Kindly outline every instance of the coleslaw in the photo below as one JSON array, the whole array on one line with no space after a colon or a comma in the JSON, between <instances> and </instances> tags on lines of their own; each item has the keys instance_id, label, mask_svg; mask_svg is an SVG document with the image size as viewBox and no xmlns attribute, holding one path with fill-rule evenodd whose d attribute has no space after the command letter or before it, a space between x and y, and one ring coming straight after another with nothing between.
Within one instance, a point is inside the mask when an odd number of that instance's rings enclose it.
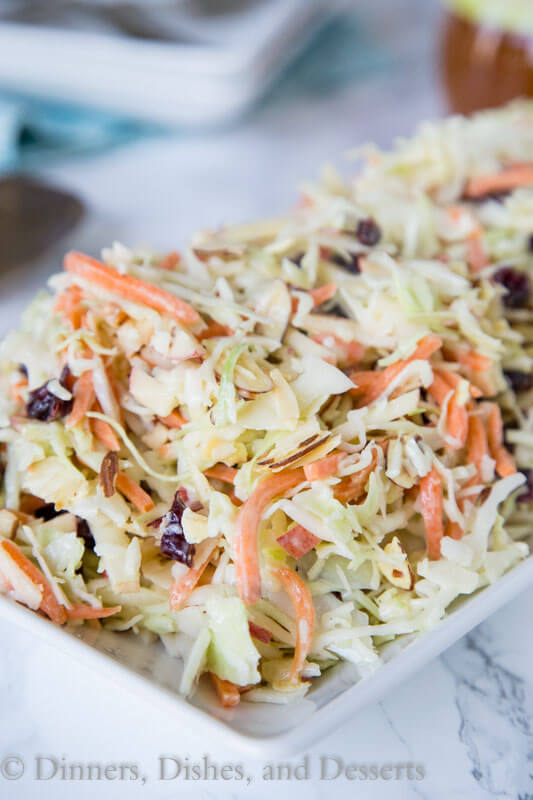
<instances>
[{"instance_id":1,"label":"coleslaw","mask_svg":"<svg viewBox=\"0 0 533 800\"><path fill-rule=\"evenodd\" d=\"M161 254L114 244L98 260L73 251L0 348L0 591L60 624L102 626L158 639L182 662L180 691L190 696L203 673L209 674L221 703L229 708L241 701L285 703L301 697L326 670L341 660L352 661L362 677L379 667L386 644L434 627L455 601L495 581L527 555L533 497L529 480L533 462L533 301L530 284L533 256L533 103L520 102L499 110L422 126L412 140L399 141L390 153L365 147L361 172L349 183L328 167L319 182L305 186L299 205L286 217L198 233L182 253Z\"/></svg>"}]
</instances>

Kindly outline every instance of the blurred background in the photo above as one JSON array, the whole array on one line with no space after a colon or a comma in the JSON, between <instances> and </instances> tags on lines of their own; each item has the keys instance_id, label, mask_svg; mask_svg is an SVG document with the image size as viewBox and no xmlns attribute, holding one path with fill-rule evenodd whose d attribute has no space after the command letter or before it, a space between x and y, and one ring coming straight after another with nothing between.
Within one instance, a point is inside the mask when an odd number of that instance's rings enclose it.
<instances>
[{"instance_id":1,"label":"blurred background","mask_svg":"<svg viewBox=\"0 0 533 800\"><path fill-rule=\"evenodd\" d=\"M179 248L194 230L262 215L276 215L295 202L300 181L315 176L321 164L334 159L345 173L351 166L341 158L348 149L372 139L386 146L397 136L409 134L420 120L457 110L465 113L533 92L533 2L525 0L234 0L0 0L0 293L3 300L0 334L13 324L28 297L61 262L61 253L72 245L94 254L116 238L130 244L149 243L159 250Z\"/></svg>"}]
</instances>

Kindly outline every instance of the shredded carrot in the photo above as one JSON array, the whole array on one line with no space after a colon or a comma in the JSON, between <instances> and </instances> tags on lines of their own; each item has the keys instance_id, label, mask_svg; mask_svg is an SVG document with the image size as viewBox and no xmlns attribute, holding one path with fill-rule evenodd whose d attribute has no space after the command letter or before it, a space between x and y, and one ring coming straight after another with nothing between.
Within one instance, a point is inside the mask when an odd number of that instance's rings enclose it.
<instances>
[{"instance_id":1,"label":"shredded carrot","mask_svg":"<svg viewBox=\"0 0 533 800\"><path fill-rule=\"evenodd\" d=\"M368 466L343 478L340 482L333 487L333 492L335 499L344 504L356 501L364 495L370 474L374 471L377 465L377 454L374 452L372 460Z\"/></svg>"},{"instance_id":2,"label":"shredded carrot","mask_svg":"<svg viewBox=\"0 0 533 800\"><path fill-rule=\"evenodd\" d=\"M257 536L262 514L270 503L276 496L281 495L293 488L305 479L303 469L299 468L285 471L271 475L259 483L250 496L240 508L237 523L237 530L234 542L234 555L237 585L240 597L246 603L256 603L261 597L261 579L259 565Z\"/></svg>"},{"instance_id":3,"label":"shredded carrot","mask_svg":"<svg viewBox=\"0 0 533 800\"><path fill-rule=\"evenodd\" d=\"M487 370L491 368L493 364L493 360L476 351L459 349L455 354L455 357L459 363L475 372L479 372Z\"/></svg>"},{"instance_id":4,"label":"shredded carrot","mask_svg":"<svg viewBox=\"0 0 533 800\"><path fill-rule=\"evenodd\" d=\"M483 245L480 230L477 230L469 235L467 243L467 262L471 269L475 273L481 271L490 263L488 255Z\"/></svg>"},{"instance_id":5,"label":"shredded carrot","mask_svg":"<svg viewBox=\"0 0 533 800\"><path fill-rule=\"evenodd\" d=\"M165 425L169 428L177 429L181 429L187 421L178 411L175 410L165 417L159 417L158 419Z\"/></svg>"},{"instance_id":6,"label":"shredded carrot","mask_svg":"<svg viewBox=\"0 0 533 800\"><path fill-rule=\"evenodd\" d=\"M496 463L496 471L501 478L516 473L516 466L514 460L506 448L503 443L503 423L499 406L494 402L490 407L488 419L488 440L490 452L492 457Z\"/></svg>"},{"instance_id":7,"label":"shredded carrot","mask_svg":"<svg viewBox=\"0 0 533 800\"><path fill-rule=\"evenodd\" d=\"M174 581L170 590L169 601L171 610L175 611L181 609L192 592L195 588L204 571L208 565L211 558L218 545L218 540L212 541L204 540L199 547L195 559L195 565L188 570L182 577ZM200 547L204 546L200 553Z\"/></svg>"},{"instance_id":8,"label":"shredded carrot","mask_svg":"<svg viewBox=\"0 0 533 800\"><path fill-rule=\"evenodd\" d=\"M336 451L322 458L303 466L305 478L309 481L323 480L333 475L337 472L340 461L345 454L340 451Z\"/></svg>"},{"instance_id":9,"label":"shredded carrot","mask_svg":"<svg viewBox=\"0 0 533 800\"><path fill-rule=\"evenodd\" d=\"M116 476L115 483L116 488L140 511L144 513L150 510L154 507L154 503L149 494L142 489L139 485L123 472L118 472Z\"/></svg>"},{"instance_id":10,"label":"shredded carrot","mask_svg":"<svg viewBox=\"0 0 533 800\"><path fill-rule=\"evenodd\" d=\"M117 606L104 608L100 608L89 606L77 605L67 610L67 617L72 619L91 620L109 617L121 611L121 606Z\"/></svg>"},{"instance_id":11,"label":"shredded carrot","mask_svg":"<svg viewBox=\"0 0 533 800\"><path fill-rule=\"evenodd\" d=\"M36 566L27 558L13 541L5 539L0 542L0 547L8 554L19 569L23 571L26 575L34 584L42 589L42 597L39 609L49 617L54 622L63 625L67 618L66 609L58 601L49 582L40 569Z\"/></svg>"},{"instance_id":12,"label":"shredded carrot","mask_svg":"<svg viewBox=\"0 0 533 800\"><path fill-rule=\"evenodd\" d=\"M295 572L285 567L281 567L273 571L289 596L293 607L297 628L294 656L289 675L289 681L293 683L298 682L307 657L311 649L315 625L315 611L311 594L308 587Z\"/></svg>"},{"instance_id":13,"label":"shredded carrot","mask_svg":"<svg viewBox=\"0 0 533 800\"><path fill-rule=\"evenodd\" d=\"M312 296L315 307L320 305L330 299L336 294L337 290L337 285L335 282L331 282L320 287L310 290L309 293Z\"/></svg>"},{"instance_id":14,"label":"shredded carrot","mask_svg":"<svg viewBox=\"0 0 533 800\"><path fill-rule=\"evenodd\" d=\"M228 708L236 706L240 701L240 694L239 689L233 682L219 678L215 673L209 673L214 686L219 701L223 707Z\"/></svg>"},{"instance_id":15,"label":"shredded carrot","mask_svg":"<svg viewBox=\"0 0 533 800\"><path fill-rule=\"evenodd\" d=\"M443 537L444 530L443 521L443 491L441 478L434 465L432 470L426 475L420 479L420 498L421 510L426 532L428 555L430 559L436 560L441 557L441 541Z\"/></svg>"},{"instance_id":16,"label":"shredded carrot","mask_svg":"<svg viewBox=\"0 0 533 800\"><path fill-rule=\"evenodd\" d=\"M82 290L77 286L71 286L66 289L58 296L54 306L54 311L60 314L72 330L77 330L82 326L83 316L80 304L83 298Z\"/></svg>"},{"instance_id":17,"label":"shredded carrot","mask_svg":"<svg viewBox=\"0 0 533 800\"><path fill-rule=\"evenodd\" d=\"M328 333L313 334L311 338L318 343L328 347L328 340L332 340L335 350L339 350L343 360L349 365L353 366L363 359L365 352L365 346L354 340L349 342L345 341L334 334Z\"/></svg>"},{"instance_id":18,"label":"shredded carrot","mask_svg":"<svg viewBox=\"0 0 533 800\"><path fill-rule=\"evenodd\" d=\"M128 275L122 275L114 269L82 253L71 251L65 256L64 265L66 270L84 279L90 283L101 287L108 291L122 296L131 301L140 303L163 313L169 314L185 324L193 324L201 321L201 317L195 309L183 300L151 284Z\"/></svg>"},{"instance_id":19,"label":"shredded carrot","mask_svg":"<svg viewBox=\"0 0 533 800\"><path fill-rule=\"evenodd\" d=\"M22 397L21 390L28 386L28 380L25 378L10 385L8 390L10 395L15 401L20 402L22 401Z\"/></svg>"},{"instance_id":20,"label":"shredded carrot","mask_svg":"<svg viewBox=\"0 0 533 800\"><path fill-rule=\"evenodd\" d=\"M229 326L223 325L215 321L212 321L206 324L208 325L199 333L197 338L201 341L212 338L232 336L235 332Z\"/></svg>"},{"instance_id":21,"label":"shredded carrot","mask_svg":"<svg viewBox=\"0 0 533 800\"><path fill-rule=\"evenodd\" d=\"M73 390L74 400L72 410L67 418L65 425L67 429L71 428L78 424L84 419L86 414L91 408L94 402L95 396L92 374L92 371L85 371L77 380Z\"/></svg>"},{"instance_id":22,"label":"shredded carrot","mask_svg":"<svg viewBox=\"0 0 533 800\"><path fill-rule=\"evenodd\" d=\"M468 432L468 417L466 407L458 402L456 389L447 382L441 373L434 372L433 382L428 389L429 394L434 398L439 405L443 404L447 396L452 392L448 405L447 422L447 434L454 439L454 443L449 443L450 449L461 449L466 443Z\"/></svg>"},{"instance_id":23,"label":"shredded carrot","mask_svg":"<svg viewBox=\"0 0 533 800\"><path fill-rule=\"evenodd\" d=\"M459 540L463 538L464 532L462 528L459 523L454 521L448 520L445 531L445 535L455 540Z\"/></svg>"},{"instance_id":24,"label":"shredded carrot","mask_svg":"<svg viewBox=\"0 0 533 800\"><path fill-rule=\"evenodd\" d=\"M229 467L223 464L217 464L204 471L204 475L209 478L213 478L232 484L234 483L238 470L235 468Z\"/></svg>"},{"instance_id":25,"label":"shredded carrot","mask_svg":"<svg viewBox=\"0 0 533 800\"><path fill-rule=\"evenodd\" d=\"M489 451L486 430L481 420L478 415L471 414L469 420L467 447L467 463L476 465L476 473L467 485L473 485L476 483L482 483L482 463L485 456L489 456Z\"/></svg>"},{"instance_id":26,"label":"shredded carrot","mask_svg":"<svg viewBox=\"0 0 533 800\"><path fill-rule=\"evenodd\" d=\"M498 173L485 175L471 178L465 187L464 196L474 198L495 193L509 191L525 186L533 185L533 163L524 163L510 166Z\"/></svg>"},{"instance_id":27,"label":"shredded carrot","mask_svg":"<svg viewBox=\"0 0 533 800\"><path fill-rule=\"evenodd\" d=\"M399 360L381 371L368 371L351 373L350 378L358 387L350 390L354 394L363 395L359 405L367 405L375 401L385 391L387 387L401 372L406 366L416 360L426 360L442 346L442 341L437 335L427 335L420 340L413 354L406 359Z\"/></svg>"},{"instance_id":28,"label":"shredded carrot","mask_svg":"<svg viewBox=\"0 0 533 800\"><path fill-rule=\"evenodd\" d=\"M106 421L94 418L91 418L90 425L91 430L94 436L104 445L106 449L117 453L120 449L120 443L113 429Z\"/></svg>"},{"instance_id":29,"label":"shredded carrot","mask_svg":"<svg viewBox=\"0 0 533 800\"><path fill-rule=\"evenodd\" d=\"M449 384L450 388L457 388L460 384L462 380L467 380L457 373L442 367L435 366L433 369L434 373L441 376L445 382ZM470 383L468 386L469 394L474 398L478 398L482 396L481 390L476 386Z\"/></svg>"},{"instance_id":30,"label":"shredded carrot","mask_svg":"<svg viewBox=\"0 0 533 800\"><path fill-rule=\"evenodd\" d=\"M165 255L157 264L158 269L170 270L174 270L179 263L181 259L179 253L176 251L172 251Z\"/></svg>"}]
</instances>

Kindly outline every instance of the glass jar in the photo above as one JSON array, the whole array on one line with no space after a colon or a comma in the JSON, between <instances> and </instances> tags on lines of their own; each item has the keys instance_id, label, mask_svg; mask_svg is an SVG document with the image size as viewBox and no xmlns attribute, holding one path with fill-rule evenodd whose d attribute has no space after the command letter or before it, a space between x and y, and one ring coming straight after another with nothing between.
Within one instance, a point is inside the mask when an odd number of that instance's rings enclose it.
<instances>
[{"instance_id":1,"label":"glass jar","mask_svg":"<svg viewBox=\"0 0 533 800\"><path fill-rule=\"evenodd\" d=\"M500 105L519 96L533 96L533 0L447 0L448 9L442 35L442 68L444 83L450 106L453 111L466 114L479 109Z\"/></svg>"}]
</instances>

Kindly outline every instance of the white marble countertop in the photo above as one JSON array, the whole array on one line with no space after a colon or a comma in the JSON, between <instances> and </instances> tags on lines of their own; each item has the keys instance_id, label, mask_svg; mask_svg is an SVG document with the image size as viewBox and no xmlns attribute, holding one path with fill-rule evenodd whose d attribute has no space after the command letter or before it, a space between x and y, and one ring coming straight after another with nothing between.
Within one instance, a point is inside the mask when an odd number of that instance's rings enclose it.
<instances>
[{"instance_id":1,"label":"white marble countertop","mask_svg":"<svg viewBox=\"0 0 533 800\"><path fill-rule=\"evenodd\" d=\"M142 143L89 160L72 161L43 170L46 176L81 195L90 209L86 221L70 241L65 241L38 266L0 276L0 333L16 322L19 312L32 293L59 264L60 253L72 244L93 253L115 238L129 243L150 242L160 249L178 247L194 228L278 212L294 201L299 181L315 174L319 164L372 137L385 145L394 135L408 133L417 121L443 112L431 65L432 40L425 25L431 17L421 0L401 1L411 12L412 22L400 67L387 72L376 68L367 79L329 91L286 91L242 123L211 134L178 135ZM388 697L308 750L314 781L278 781L274 789L280 799L323 798L334 791L337 798L487 798L533 798L533 634L533 592L529 590ZM166 798L266 798L272 795L272 783L262 780L263 764L193 739L177 719L169 719L63 655L1 620L2 656L0 660L0 799L24 798ZM57 761L137 764L149 781L70 782L59 779L33 780L37 756L52 757ZM206 752L214 763L240 763L257 778L250 787L234 781L158 780L159 756L168 753L197 762ZM423 768L424 780L319 780L322 755L357 764L413 764ZM2 778L3 758L16 755L26 762L24 778L8 782ZM397 22L389 17L383 22L391 35ZM42 762L46 775L51 762Z\"/></svg>"}]
</instances>

